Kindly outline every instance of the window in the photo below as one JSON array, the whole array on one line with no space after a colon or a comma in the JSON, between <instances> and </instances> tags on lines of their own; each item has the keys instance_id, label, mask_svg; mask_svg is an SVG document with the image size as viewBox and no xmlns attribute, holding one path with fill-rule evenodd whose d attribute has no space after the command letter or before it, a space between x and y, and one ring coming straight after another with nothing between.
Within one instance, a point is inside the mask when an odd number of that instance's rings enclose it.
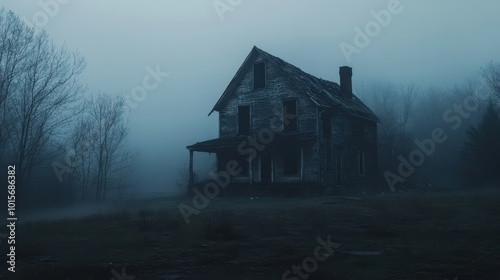
<instances>
[{"instance_id":1,"label":"window","mask_svg":"<svg viewBox=\"0 0 500 280\"><path fill-rule=\"evenodd\" d=\"M284 132L293 132L297 131L297 105L295 100L290 100L288 101L284 101L283 104L283 114Z\"/></svg>"},{"instance_id":2,"label":"window","mask_svg":"<svg viewBox=\"0 0 500 280\"><path fill-rule=\"evenodd\" d=\"M238 135L249 135L250 133L250 106L239 106L238 109Z\"/></svg>"},{"instance_id":3,"label":"window","mask_svg":"<svg viewBox=\"0 0 500 280\"><path fill-rule=\"evenodd\" d=\"M322 116L322 125L323 139L327 140L331 139L332 134L331 127L331 115L328 113L324 113Z\"/></svg>"},{"instance_id":4,"label":"window","mask_svg":"<svg viewBox=\"0 0 500 280\"><path fill-rule=\"evenodd\" d=\"M300 166L300 151L299 149L294 147L285 151L284 158L284 167L283 174L286 175L298 175Z\"/></svg>"},{"instance_id":5,"label":"window","mask_svg":"<svg viewBox=\"0 0 500 280\"><path fill-rule=\"evenodd\" d=\"M254 89L258 89L266 87L265 86L265 62L260 62L255 64L254 65Z\"/></svg>"},{"instance_id":6,"label":"window","mask_svg":"<svg viewBox=\"0 0 500 280\"><path fill-rule=\"evenodd\" d=\"M358 154L358 162L359 176L364 176L365 174L365 159L364 152L359 151Z\"/></svg>"}]
</instances>

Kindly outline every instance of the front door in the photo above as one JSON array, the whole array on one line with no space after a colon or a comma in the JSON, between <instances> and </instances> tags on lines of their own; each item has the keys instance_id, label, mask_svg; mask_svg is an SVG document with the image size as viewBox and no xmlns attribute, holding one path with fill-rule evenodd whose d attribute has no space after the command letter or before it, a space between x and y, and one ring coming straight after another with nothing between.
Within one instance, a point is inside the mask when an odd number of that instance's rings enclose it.
<instances>
[{"instance_id":1,"label":"front door","mask_svg":"<svg viewBox=\"0 0 500 280\"><path fill-rule=\"evenodd\" d=\"M271 183L272 181L272 157L270 153L265 153L261 154L261 182L264 183Z\"/></svg>"}]
</instances>

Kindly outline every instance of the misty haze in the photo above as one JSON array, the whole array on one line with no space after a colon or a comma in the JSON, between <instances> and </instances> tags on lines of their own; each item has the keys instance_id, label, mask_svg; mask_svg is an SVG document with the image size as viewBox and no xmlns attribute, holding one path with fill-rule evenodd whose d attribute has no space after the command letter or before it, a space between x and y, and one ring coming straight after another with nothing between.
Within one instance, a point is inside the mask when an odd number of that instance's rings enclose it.
<instances>
[{"instance_id":1,"label":"misty haze","mask_svg":"<svg viewBox=\"0 0 500 280\"><path fill-rule=\"evenodd\" d=\"M384 279L499 279L500 189L500 8L498 1L420 1L402 0L350 1L256 1L236 0L150 1L41 0L0 2L0 177L5 187L0 204L4 226L0 230L0 249L5 266L1 266L0 279L88 280L93 279L279 279L283 280Z\"/></svg>"}]
</instances>

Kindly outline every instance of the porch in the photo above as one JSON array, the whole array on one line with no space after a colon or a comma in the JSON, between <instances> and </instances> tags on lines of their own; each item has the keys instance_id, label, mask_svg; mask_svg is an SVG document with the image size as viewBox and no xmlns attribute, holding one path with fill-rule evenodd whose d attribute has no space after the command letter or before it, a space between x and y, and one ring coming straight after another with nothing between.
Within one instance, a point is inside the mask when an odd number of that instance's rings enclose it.
<instances>
[{"instance_id":1,"label":"porch","mask_svg":"<svg viewBox=\"0 0 500 280\"><path fill-rule=\"evenodd\" d=\"M194 162L194 152L215 153L217 156L217 172L225 172L231 169L231 183L239 183L253 185L287 184L292 183L317 182L319 178L309 170L311 166L316 166L315 159L312 152L312 146L316 144L317 140L316 136L312 133L281 133L262 135L262 133L257 136L241 136L218 138L197 143L186 148L189 150L189 184L194 185L194 174L193 170Z\"/></svg>"}]
</instances>

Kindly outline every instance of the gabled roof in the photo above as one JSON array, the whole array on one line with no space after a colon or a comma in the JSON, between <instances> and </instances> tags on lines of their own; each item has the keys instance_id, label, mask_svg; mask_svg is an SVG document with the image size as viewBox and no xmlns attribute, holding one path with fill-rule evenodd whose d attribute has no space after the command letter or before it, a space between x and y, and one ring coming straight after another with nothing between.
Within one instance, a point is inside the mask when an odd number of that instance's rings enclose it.
<instances>
[{"instance_id":1,"label":"gabled roof","mask_svg":"<svg viewBox=\"0 0 500 280\"><path fill-rule=\"evenodd\" d=\"M272 64L276 69L284 74L300 91L305 93L317 106L336 109L358 117L378 122L379 120L375 113L362 102L358 97L353 94L351 99L342 95L340 89L340 85L334 82L318 78L305 72L293 65L254 46L220 98L213 108L209 115L215 111L221 110L225 105L230 96L231 96L248 70L252 65L255 58L261 55L265 58L266 62Z\"/></svg>"}]
</instances>

